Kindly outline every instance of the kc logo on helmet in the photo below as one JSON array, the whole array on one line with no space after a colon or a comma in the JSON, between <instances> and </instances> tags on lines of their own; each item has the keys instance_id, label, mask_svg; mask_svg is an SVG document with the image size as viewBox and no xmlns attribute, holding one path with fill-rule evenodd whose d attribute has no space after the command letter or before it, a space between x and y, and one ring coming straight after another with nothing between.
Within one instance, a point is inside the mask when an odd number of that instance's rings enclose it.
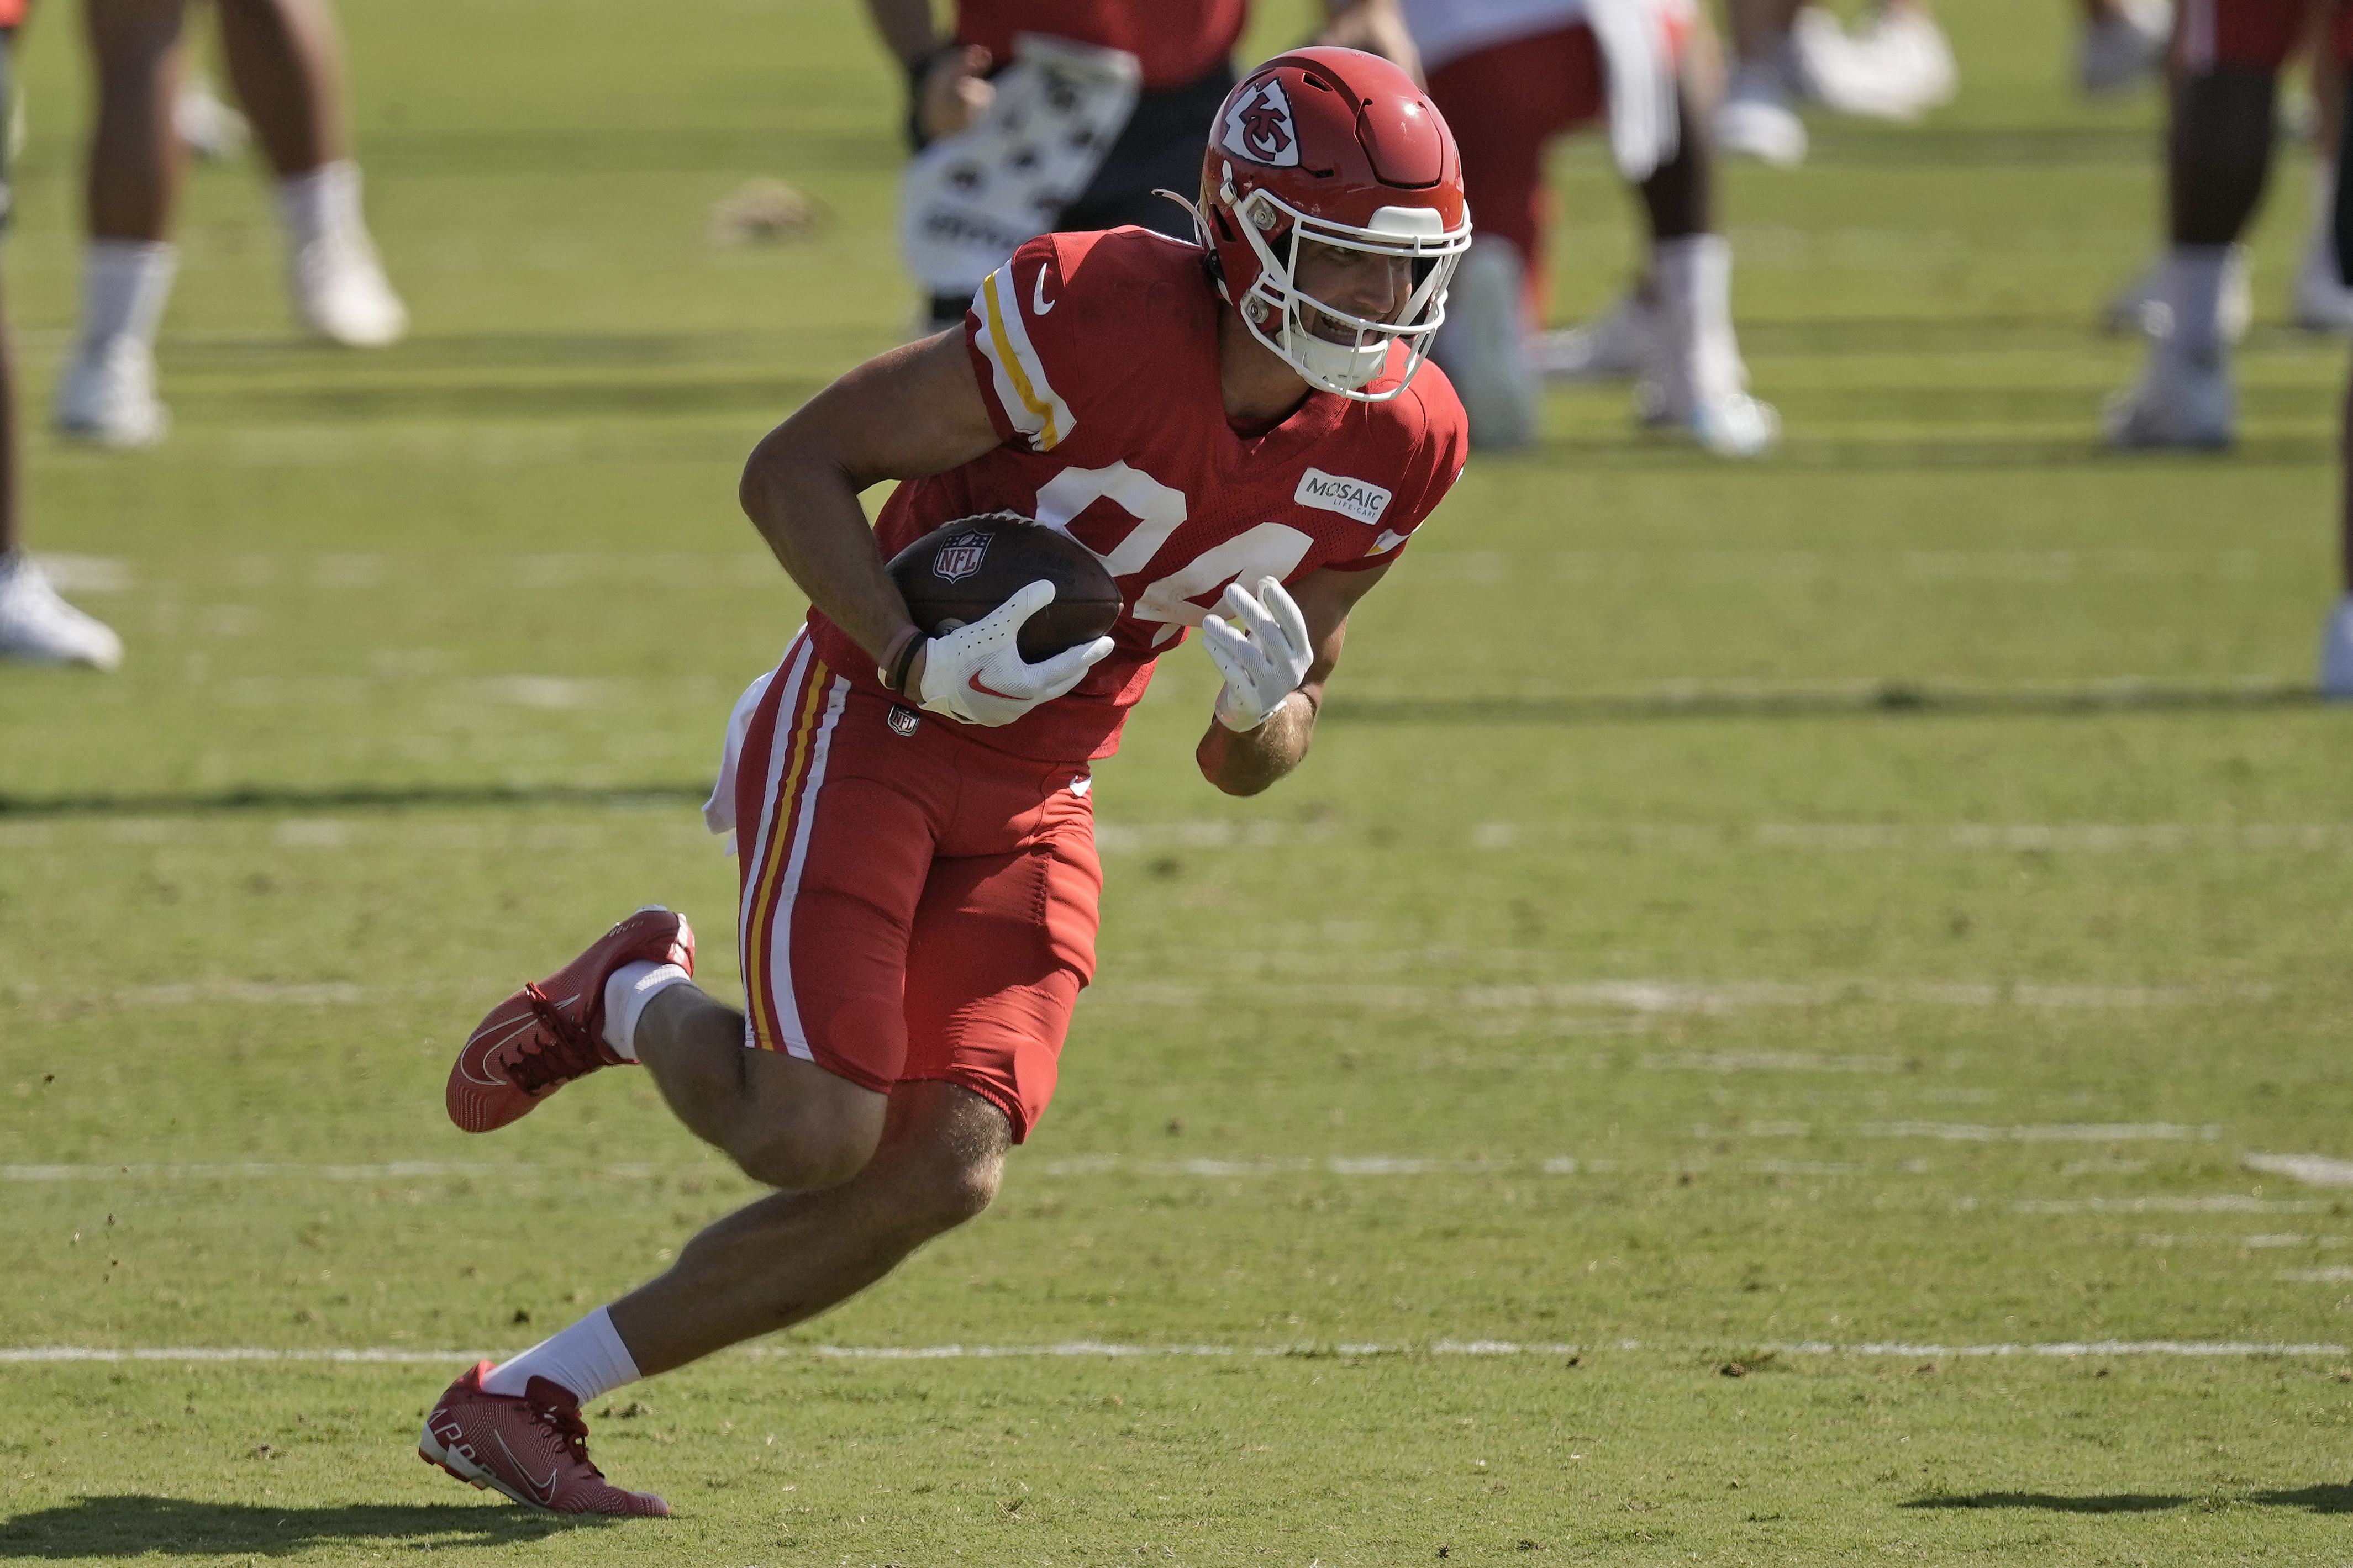
<instances>
[{"instance_id":1,"label":"kc logo on helmet","mask_svg":"<svg viewBox=\"0 0 2353 1568\"><path fill-rule=\"evenodd\" d=\"M989 535L982 531L975 531L955 536L940 548L934 557L932 569L935 575L948 582L955 582L972 574L979 569L989 542Z\"/></svg>"},{"instance_id":2,"label":"kc logo on helmet","mask_svg":"<svg viewBox=\"0 0 2353 1568\"><path fill-rule=\"evenodd\" d=\"M1279 167L1294 167L1300 163L1296 130L1292 110L1279 79L1271 76L1235 104L1226 116L1223 142L1229 152L1255 163Z\"/></svg>"}]
</instances>

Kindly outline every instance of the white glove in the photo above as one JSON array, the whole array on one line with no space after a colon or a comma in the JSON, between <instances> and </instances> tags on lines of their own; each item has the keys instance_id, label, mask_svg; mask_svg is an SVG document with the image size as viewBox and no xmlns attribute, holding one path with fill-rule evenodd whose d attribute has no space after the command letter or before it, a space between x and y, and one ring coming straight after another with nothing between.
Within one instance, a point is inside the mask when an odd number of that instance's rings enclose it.
<instances>
[{"instance_id":1,"label":"white glove","mask_svg":"<svg viewBox=\"0 0 2353 1568\"><path fill-rule=\"evenodd\" d=\"M1202 631L1206 649L1226 681L1214 707L1216 719L1231 730L1245 733L1261 727L1293 690L1298 689L1313 661L1311 637L1302 611L1275 577L1261 577L1255 598L1237 583L1228 585L1219 604L1240 626L1213 613L1203 617Z\"/></svg>"},{"instance_id":2,"label":"white glove","mask_svg":"<svg viewBox=\"0 0 2353 1568\"><path fill-rule=\"evenodd\" d=\"M919 705L965 723L993 727L1012 723L1040 704L1066 694L1114 647L1110 637L1101 637L1033 664L1023 661L1015 643L1022 624L1056 596L1052 584L1042 580L1025 585L983 619L927 640Z\"/></svg>"}]
</instances>

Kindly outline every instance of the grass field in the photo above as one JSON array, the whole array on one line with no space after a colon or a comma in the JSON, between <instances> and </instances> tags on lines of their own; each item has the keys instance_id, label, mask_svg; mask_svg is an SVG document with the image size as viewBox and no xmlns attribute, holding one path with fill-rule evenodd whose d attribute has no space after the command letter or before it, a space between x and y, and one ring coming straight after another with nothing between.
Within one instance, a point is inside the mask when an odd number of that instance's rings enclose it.
<instances>
[{"instance_id":1,"label":"grass field","mask_svg":"<svg viewBox=\"0 0 2353 1568\"><path fill-rule=\"evenodd\" d=\"M2353 1498L2353 1194L2275 1156L2347 1156L2348 717L2305 700L2331 577L2332 411L2345 352L2277 326L2307 203L2306 158L2284 157L2257 246L2262 321L2242 355L2243 443L2227 458L2114 458L2096 448L2096 404L2137 362L2089 321L2154 233L2153 104L2084 107L2064 90L2065 15L2047 0L1955 7L1963 100L1910 132L1819 123L1811 167L1725 174L1747 351L1789 434L1775 460L1735 468L1632 433L1620 391L1556 392L1541 450L1473 467L1358 621L1310 765L1261 801L1218 797L1188 760L1215 680L1193 649L1173 657L1097 789L1110 879L1101 975L1082 1006L1058 1100L989 1214L828 1318L600 1403L595 1452L619 1482L665 1492L679 1518L617 1528L549 1521L459 1488L411 1457L419 1415L469 1354L521 1346L637 1281L752 1189L667 1119L647 1080L607 1075L492 1139L456 1133L439 1107L448 1054L485 1005L644 900L699 917L712 988L731 990L733 872L696 818L731 699L784 645L800 605L733 510L734 470L761 430L910 319L889 237L898 88L846 4L346 0L372 213L417 336L372 356L310 349L287 331L264 193L246 168L197 174L162 360L179 428L164 449L124 458L32 442L33 537L131 648L115 678L0 668L0 1560L226 1563L447 1558L572 1563L2339 1563ZM80 60L62 11L28 48L33 126L5 265L37 401L71 323ZM1590 145L1563 153L1556 313L1600 305L1632 255L1627 205ZM710 207L755 175L803 184L831 214L820 236L776 247L716 244ZM1304 24L1274 3L1252 37L1262 54Z\"/></svg>"}]
</instances>

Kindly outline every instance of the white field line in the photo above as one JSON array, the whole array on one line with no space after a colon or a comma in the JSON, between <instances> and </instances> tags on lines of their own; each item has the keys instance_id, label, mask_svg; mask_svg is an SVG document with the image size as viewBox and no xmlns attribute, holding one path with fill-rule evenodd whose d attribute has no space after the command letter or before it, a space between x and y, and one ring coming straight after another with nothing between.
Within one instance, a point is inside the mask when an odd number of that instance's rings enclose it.
<instances>
[{"instance_id":1,"label":"white field line","mask_svg":"<svg viewBox=\"0 0 2353 1568\"><path fill-rule=\"evenodd\" d=\"M1030 1345L947 1344L921 1346L753 1346L733 1352L747 1359L825 1359L892 1362L982 1359L1143 1359L1467 1356L1499 1357L1577 1355L1604 1349L1633 1353L1647 1349L1640 1341L1621 1340L1605 1347L1481 1339L1444 1339L1428 1342L1310 1343L1249 1346L1210 1344L1150 1345L1081 1340ZM1891 1342L1767 1343L1755 1348L1773 1354L1919 1358L2148 1356L2194 1358L2345 1357L2353 1352L2336 1343L2165 1340L1955 1345ZM276 1349L261 1347L139 1347L31 1346L0 1348L0 1363L187 1363L464 1364L512 1352L501 1351L432 1351L375 1347L357 1349ZM1714 1353L1720 1346L1651 1347L1653 1354Z\"/></svg>"},{"instance_id":2,"label":"white field line","mask_svg":"<svg viewBox=\"0 0 2353 1568\"><path fill-rule=\"evenodd\" d=\"M1270 972L1261 984L1301 1006L1399 1013L1515 1014L1609 1009L1639 1015L1720 1014L1759 1007L1810 1007L1857 1002L1962 1007L2019 1007L2061 1010L2138 1010L2224 1001L2265 1001L2277 994L2269 985L2129 986L1867 979L1802 982L1701 983L1663 979L1634 979L1525 984L1462 986L1343 984L1289 981ZM1096 1005L1195 1010L1231 1001L1236 986L1156 981L1113 983L1089 996ZM1888 1070L1859 1066L1843 1070ZM1875 1062L1880 1058L1828 1058Z\"/></svg>"},{"instance_id":3,"label":"white field line","mask_svg":"<svg viewBox=\"0 0 2353 1568\"><path fill-rule=\"evenodd\" d=\"M1887 1123L1866 1123L1856 1130L1860 1137L1987 1142L2121 1142L2168 1141L2217 1142L2224 1131L2220 1125L2191 1126L2166 1123L2135 1124L2100 1124L2074 1123L2015 1125L2007 1127L1969 1124L1905 1121Z\"/></svg>"},{"instance_id":4,"label":"white field line","mask_svg":"<svg viewBox=\"0 0 2353 1568\"><path fill-rule=\"evenodd\" d=\"M599 1167L587 1172L540 1165L421 1161L356 1164L328 1164L253 1162L237 1163L16 1164L0 1166L0 1181L37 1183L122 1179L158 1181L377 1181L456 1178L572 1179L584 1173L624 1180L638 1180L661 1175L702 1175L716 1168L710 1166L661 1167L649 1163Z\"/></svg>"},{"instance_id":5,"label":"white field line","mask_svg":"<svg viewBox=\"0 0 2353 1568\"><path fill-rule=\"evenodd\" d=\"M2353 1352L2347 1346L2331 1343L2264 1342L2156 1340L1953 1345L1877 1342L1845 1344L1812 1342L1762 1345L1759 1349L1778 1353L1873 1356L1911 1358L2035 1356L2063 1358L2098 1356L2248 1357L2270 1356L2342 1357Z\"/></svg>"},{"instance_id":6,"label":"white field line","mask_svg":"<svg viewBox=\"0 0 2353 1568\"><path fill-rule=\"evenodd\" d=\"M2160 1195L2137 1197L2020 1200L2010 1205L2013 1213L2043 1215L2176 1213L2191 1214L2308 1213L2321 1211L2328 1206L2318 1200L2266 1200L2242 1194ZM1973 1201L1965 1200L1966 1206L1974 1206Z\"/></svg>"},{"instance_id":7,"label":"white field line","mask_svg":"<svg viewBox=\"0 0 2353 1568\"><path fill-rule=\"evenodd\" d=\"M2337 1266L2312 1269L2283 1270L2274 1277L2280 1280L2293 1282L2341 1284L2353 1281L2353 1267Z\"/></svg>"},{"instance_id":8,"label":"white field line","mask_svg":"<svg viewBox=\"0 0 2353 1568\"><path fill-rule=\"evenodd\" d=\"M2312 1154L2301 1155L2271 1155L2259 1153L2243 1156L2241 1163L2243 1168L2259 1173L2283 1174L2314 1187L2353 1187L2353 1161Z\"/></svg>"},{"instance_id":9,"label":"white field line","mask_svg":"<svg viewBox=\"0 0 2353 1568\"><path fill-rule=\"evenodd\" d=\"M1720 1163L1697 1153L1654 1163L1607 1157L1557 1155L1540 1158L1455 1159L1375 1155L1306 1157L1133 1159L1114 1154L1084 1155L1024 1165L1026 1173L1047 1178L1084 1178L1113 1173L1158 1178L1245 1179L1319 1173L1348 1178L1402 1179L1456 1176L1675 1174L1722 1170L1765 1176L1831 1176L1930 1173L1926 1161L1904 1158L1883 1166L1866 1162L1823 1162L1760 1157ZM214 1183L375 1182L465 1179L532 1183L592 1178L622 1181L728 1176L715 1163L674 1166L645 1163L582 1168L534 1164L417 1161L350 1164L264 1162L210 1163L32 1163L0 1165L0 1183L49 1184L116 1181ZM2318 1200L2264 1200L2242 1194L2016 1200L2010 1206L2019 1214L2308 1213L2328 1206ZM2038 1142L2043 1128L1992 1129L2009 1142ZM1963 1196L1957 1204L1965 1210L1978 1207L1978 1199ZM2098 1129L2101 1136L2120 1135L2120 1129Z\"/></svg>"},{"instance_id":10,"label":"white field line","mask_svg":"<svg viewBox=\"0 0 2353 1568\"><path fill-rule=\"evenodd\" d=\"M2353 823L2211 825L2208 824L2000 823L1912 824L1846 823L1675 824L1587 822L1524 823L1487 822L1472 826L1468 839L1473 848L1498 851L1544 845L1575 844L1640 850L1734 851L1754 848L1865 855L2071 853L2098 855L2164 853L2311 853L2353 849ZM1178 827L1218 828L1223 824L1167 825L1131 829L1135 847L1176 842ZM1196 831L1194 846L1211 848L1241 842L1237 838ZM1282 842L1282 824L1260 824L1261 843Z\"/></svg>"}]
</instances>

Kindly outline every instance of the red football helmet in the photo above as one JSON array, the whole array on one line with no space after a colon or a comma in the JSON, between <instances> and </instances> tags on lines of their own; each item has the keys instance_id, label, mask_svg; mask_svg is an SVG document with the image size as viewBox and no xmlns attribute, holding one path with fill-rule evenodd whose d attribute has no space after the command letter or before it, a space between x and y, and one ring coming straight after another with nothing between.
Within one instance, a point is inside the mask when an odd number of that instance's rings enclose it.
<instances>
[{"instance_id":1,"label":"red football helmet","mask_svg":"<svg viewBox=\"0 0 2353 1568\"><path fill-rule=\"evenodd\" d=\"M1195 222L1215 261L1222 294L1236 306L1251 334L1316 387L1367 402L1394 397L1419 365L1441 321L1448 283L1472 234L1456 142L1435 106L1402 70L1377 56L1345 48L1317 47L1291 51L1255 68L1229 94L1211 129ZM1387 321L1362 319L1302 292L1296 283L1302 242L1409 260L1412 287L1404 305ZM1392 342L1402 338L1411 352L1397 387L1375 395L1361 390L1381 374Z\"/></svg>"}]
</instances>

